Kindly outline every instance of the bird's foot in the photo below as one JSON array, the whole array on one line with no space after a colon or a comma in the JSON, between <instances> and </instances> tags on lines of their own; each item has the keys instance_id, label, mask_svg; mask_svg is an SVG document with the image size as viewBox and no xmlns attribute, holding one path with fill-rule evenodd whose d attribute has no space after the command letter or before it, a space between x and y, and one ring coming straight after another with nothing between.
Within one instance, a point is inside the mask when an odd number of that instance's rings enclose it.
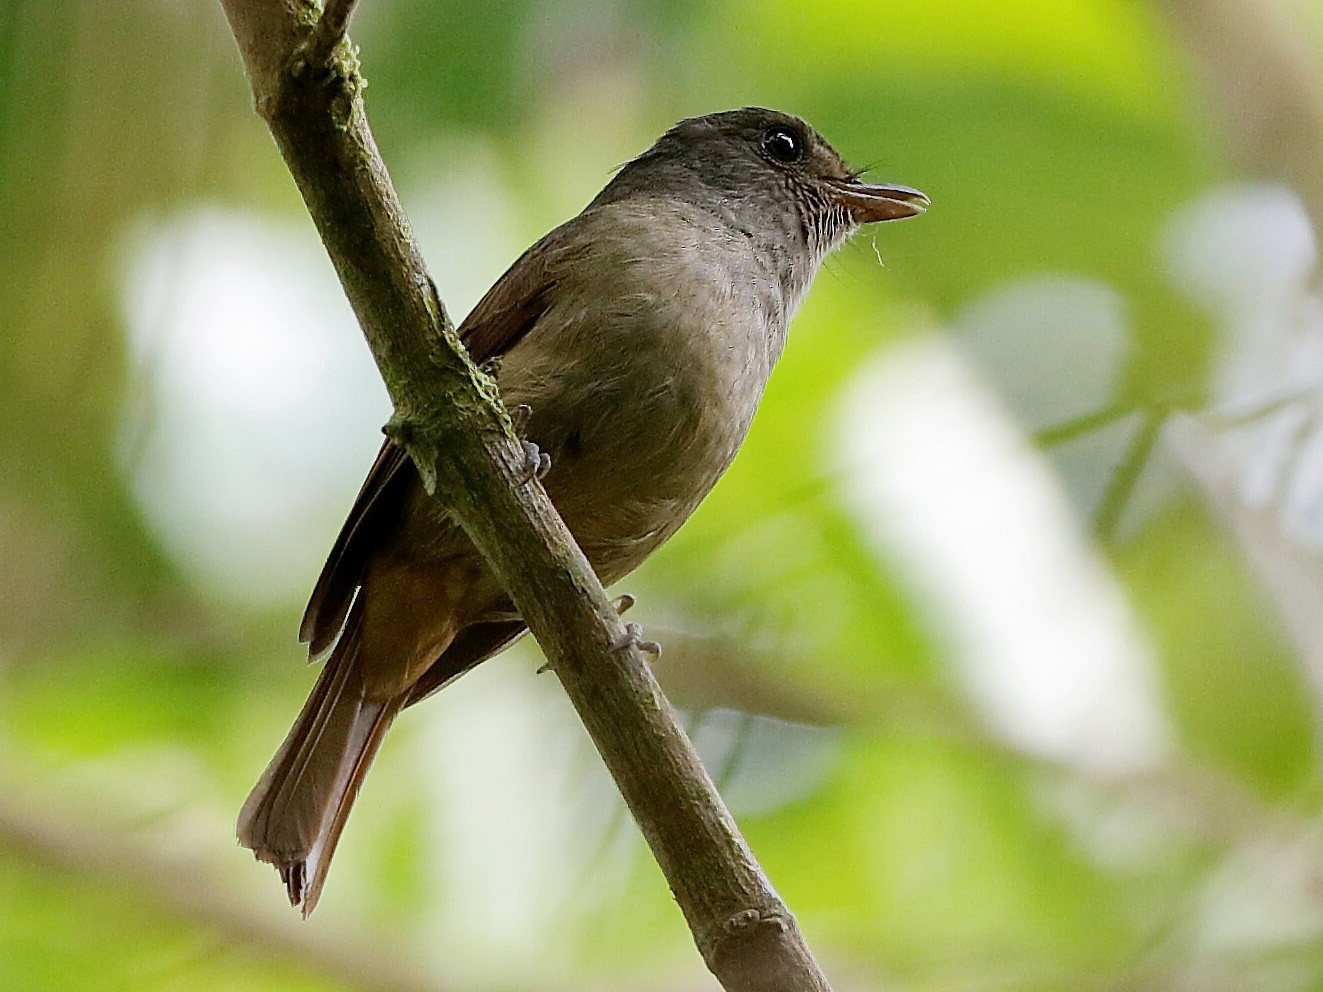
<instances>
[{"instance_id":1,"label":"bird's foot","mask_svg":"<svg viewBox=\"0 0 1323 992\"><path fill-rule=\"evenodd\" d=\"M612 645L613 650L624 650L632 646L636 648L643 653L650 655L655 660L661 656L661 647L658 642L644 639L642 626L635 623L626 623L623 633Z\"/></svg>"},{"instance_id":2,"label":"bird's foot","mask_svg":"<svg viewBox=\"0 0 1323 992\"><path fill-rule=\"evenodd\" d=\"M655 657L660 657L661 649L659 642L649 640L644 640L642 636L643 631L641 625L627 622L623 636L613 645L613 649L620 650L632 644L640 650ZM627 593L619 596L613 601L613 605L618 615L622 615L636 604L636 598L632 595Z\"/></svg>"},{"instance_id":3,"label":"bird's foot","mask_svg":"<svg viewBox=\"0 0 1323 992\"><path fill-rule=\"evenodd\" d=\"M520 483L526 483L543 479L551 468L551 457L546 453L541 451L538 446L524 436L533 410L526 404L518 404L508 410L515 435L519 438L524 450L525 458Z\"/></svg>"},{"instance_id":4,"label":"bird's foot","mask_svg":"<svg viewBox=\"0 0 1323 992\"><path fill-rule=\"evenodd\" d=\"M551 468L551 459L549 455L541 451L535 443L527 440L521 440L525 458L522 468L523 476L520 481L524 483L543 479Z\"/></svg>"},{"instance_id":5,"label":"bird's foot","mask_svg":"<svg viewBox=\"0 0 1323 992\"><path fill-rule=\"evenodd\" d=\"M612 644L612 650L622 650L631 645L635 646L641 651L655 658L660 657L661 647L658 642L642 639L642 628L639 624L627 623L622 637ZM629 594L622 594L611 603L618 615L622 615L636 603L635 597ZM536 670L536 674L540 675L552 670L551 662L546 662Z\"/></svg>"}]
</instances>

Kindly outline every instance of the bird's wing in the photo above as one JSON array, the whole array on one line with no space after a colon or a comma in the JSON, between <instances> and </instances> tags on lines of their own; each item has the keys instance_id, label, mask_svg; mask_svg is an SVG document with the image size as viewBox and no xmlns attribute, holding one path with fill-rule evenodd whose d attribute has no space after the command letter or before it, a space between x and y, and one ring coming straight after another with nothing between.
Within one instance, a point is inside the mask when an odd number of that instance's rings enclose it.
<instances>
[{"instance_id":1,"label":"bird's wing","mask_svg":"<svg viewBox=\"0 0 1323 992\"><path fill-rule=\"evenodd\" d=\"M381 541L399 522L410 491L418 482L417 471L406 452L388 439L384 443L335 542L312 593L300 625L300 639L308 643L311 655L318 655L334 642L345 620L369 558ZM529 333L549 307L559 273L575 253L573 230L577 217L544 237L518 258L482 299L459 327L459 336L475 362L483 364L504 355Z\"/></svg>"},{"instance_id":2,"label":"bird's wing","mask_svg":"<svg viewBox=\"0 0 1323 992\"><path fill-rule=\"evenodd\" d=\"M309 644L310 655L319 655L335 641L347 617L368 556L373 548L402 511L410 487L416 479L416 471L404 450L386 439L360 490L351 510L338 535L311 595L300 625L300 639Z\"/></svg>"},{"instance_id":3,"label":"bird's wing","mask_svg":"<svg viewBox=\"0 0 1323 992\"><path fill-rule=\"evenodd\" d=\"M404 707L411 706L425 699L480 663L504 650L527 633L527 628L522 619L510 619L471 624L463 629L423 674L410 690Z\"/></svg>"}]
</instances>

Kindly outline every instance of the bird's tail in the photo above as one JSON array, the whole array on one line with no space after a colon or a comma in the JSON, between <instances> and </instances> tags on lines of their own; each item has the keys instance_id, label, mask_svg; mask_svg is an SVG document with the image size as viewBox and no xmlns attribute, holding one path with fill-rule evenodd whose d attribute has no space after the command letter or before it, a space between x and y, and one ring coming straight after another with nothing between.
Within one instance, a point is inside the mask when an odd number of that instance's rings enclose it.
<instances>
[{"instance_id":1,"label":"bird's tail","mask_svg":"<svg viewBox=\"0 0 1323 992\"><path fill-rule=\"evenodd\" d=\"M253 850L256 857L277 867L292 903L307 917L317 904L335 848L361 784L385 734L407 698L407 693L384 702L368 699L358 665L361 611L356 604L313 690L285 740L245 802L237 822L239 843Z\"/></svg>"}]
</instances>

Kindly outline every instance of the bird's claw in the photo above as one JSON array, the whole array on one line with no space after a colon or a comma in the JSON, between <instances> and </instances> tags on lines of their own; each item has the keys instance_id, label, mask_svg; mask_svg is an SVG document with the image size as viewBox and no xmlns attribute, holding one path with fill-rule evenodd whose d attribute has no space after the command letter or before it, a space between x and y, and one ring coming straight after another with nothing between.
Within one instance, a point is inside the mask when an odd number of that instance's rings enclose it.
<instances>
[{"instance_id":1,"label":"bird's claw","mask_svg":"<svg viewBox=\"0 0 1323 992\"><path fill-rule=\"evenodd\" d=\"M524 483L543 479L551 468L551 459L549 455L541 451L535 443L524 439L521 443L524 451L525 461L523 466L524 476L520 481Z\"/></svg>"},{"instance_id":2,"label":"bird's claw","mask_svg":"<svg viewBox=\"0 0 1323 992\"><path fill-rule=\"evenodd\" d=\"M612 650L621 650L631 645L636 646L639 650L656 658L660 656L661 648L658 642L642 639L642 629L640 625L628 622L625 626L625 632L612 646ZM627 593L619 596L612 603L618 615L622 615L636 603L635 597ZM551 662L546 662L537 669L535 674L540 675L552 670Z\"/></svg>"},{"instance_id":3,"label":"bird's claw","mask_svg":"<svg viewBox=\"0 0 1323 992\"><path fill-rule=\"evenodd\" d=\"M531 408L526 404L517 404L508 410L515 436L519 439L524 451L524 461L520 483L526 483L543 479L551 468L551 457L546 453L542 452L536 444L526 439L525 434L532 412Z\"/></svg>"},{"instance_id":4,"label":"bird's claw","mask_svg":"<svg viewBox=\"0 0 1323 992\"><path fill-rule=\"evenodd\" d=\"M612 645L613 650L624 650L632 646L656 659L661 656L661 645L655 641L643 639L643 631L641 626L635 623L626 623L624 633Z\"/></svg>"}]
</instances>

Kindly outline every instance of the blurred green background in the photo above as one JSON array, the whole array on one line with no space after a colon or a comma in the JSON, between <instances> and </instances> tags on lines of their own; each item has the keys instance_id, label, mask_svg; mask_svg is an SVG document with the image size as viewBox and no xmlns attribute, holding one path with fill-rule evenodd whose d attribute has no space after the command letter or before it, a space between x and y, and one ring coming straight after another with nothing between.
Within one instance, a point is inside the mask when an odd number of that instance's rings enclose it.
<instances>
[{"instance_id":1,"label":"blurred green background","mask_svg":"<svg viewBox=\"0 0 1323 992\"><path fill-rule=\"evenodd\" d=\"M751 103L802 113L871 175L924 188L935 204L926 218L864 233L827 265L801 314L745 451L694 520L623 588L639 596L634 618L666 646L659 672L759 855L839 990L1302 990L1323 988L1323 800L1316 747L1323 702L1323 318L1315 231L1323 209L1323 6L1315 0L934 0L921 4L623 0L363 0L352 30L366 67L369 115L447 304L459 318L525 245L579 209L620 165L680 117ZM489 664L401 720L366 785L316 917L297 922L272 874L233 843L233 816L312 684L294 633L305 594L370 462L389 408L369 357L284 167L257 117L219 7L202 0L0 0L0 989L695 990L713 988L664 885L564 699L529 644Z\"/></svg>"}]
</instances>

